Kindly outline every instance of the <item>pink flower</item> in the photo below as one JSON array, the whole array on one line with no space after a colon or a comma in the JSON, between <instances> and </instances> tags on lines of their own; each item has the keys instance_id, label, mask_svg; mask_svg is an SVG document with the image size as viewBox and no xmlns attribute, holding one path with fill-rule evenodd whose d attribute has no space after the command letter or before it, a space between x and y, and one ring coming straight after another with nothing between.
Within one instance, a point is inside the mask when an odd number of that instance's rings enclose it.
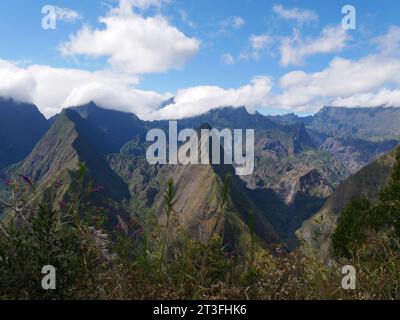
<instances>
[{"instance_id":1,"label":"pink flower","mask_svg":"<svg viewBox=\"0 0 400 320\"><path fill-rule=\"evenodd\" d=\"M59 206L61 210L62 208L62 210L67 208L67 203L65 201L61 201L60 203L59 201Z\"/></svg>"},{"instance_id":2,"label":"pink flower","mask_svg":"<svg viewBox=\"0 0 400 320\"><path fill-rule=\"evenodd\" d=\"M62 181L61 180L57 180L55 184L55 188L58 189L62 186Z\"/></svg>"},{"instance_id":3,"label":"pink flower","mask_svg":"<svg viewBox=\"0 0 400 320\"><path fill-rule=\"evenodd\" d=\"M33 185L30 179L26 176L22 175L23 180L28 184L33 187Z\"/></svg>"}]
</instances>

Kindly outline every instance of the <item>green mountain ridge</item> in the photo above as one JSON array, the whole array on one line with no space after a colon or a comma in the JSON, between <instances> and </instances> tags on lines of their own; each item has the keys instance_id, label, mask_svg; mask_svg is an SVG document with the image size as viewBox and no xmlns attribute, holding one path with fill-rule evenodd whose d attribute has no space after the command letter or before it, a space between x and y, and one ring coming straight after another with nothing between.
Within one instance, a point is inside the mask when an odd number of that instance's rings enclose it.
<instances>
[{"instance_id":1,"label":"green mountain ridge","mask_svg":"<svg viewBox=\"0 0 400 320\"><path fill-rule=\"evenodd\" d=\"M114 198L119 200L129 197L128 188L119 176L114 173L110 168L102 153L107 151L107 145L102 144L102 132L92 125L86 120L80 117L78 113L72 110L65 110L59 116L51 128L35 147L30 155L20 164L16 166L13 170L30 178L32 182L41 186L48 187L58 179L66 172L71 172L77 170L80 163L84 162L87 166L91 177L97 185L104 187L109 194Z\"/></svg>"},{"instance_id":2,"label":"green mountain ridge","mask_svg":"<svg viewBox=\"0 0 400 320\"><path fill-rule=\"evenodd\" d=\"M364 165L374 160L377 156L390 150L396 145L397 141L374 142L362 140L336 138L309 129L304 123L298 122L282 124L258 113L251 114L244 108L224 108L213 110L201 116L179 120L177 128L198 128L205 124L217 129L255 129L255 170L252 175L237 177L232 166L226 168L211 166L150 166L145 159L145 149L150 144L145 141L146 132L152 128L168 129L168 121L143 122L133 114L103 109L92 103L84 106L69 108L50 120L52 125L25 160L10 167L7 171L27 176L38 186L48 188L58 180L63 180L67 187L73 179L72 174L83 161L87 166L89 175L95 185L104 187L105 196L125 206L132 216L151 209L162 221L164 212L162 197L168 178L174 179L178 191L176 209L181 217L180 224L196 239L208 239L215 233L222 235L234 248L243 247L240 243L249 239L249 212L253 211L256 222L256 235L264 245L284 243L291 249L298 244L294 232L300 228L303 222L316 213L341 182ZM232 183L229 195L231 210L221 218L221 193L226 172L232 174Z\"/></svg>"},{"instance_id":3,"label":"green mountain ridge","mask_svg":"<svg viewBox=\"0 0 400 320\"><path fill-rule=\"evenodd\" d=\"M364 196L372 202L376 201L380 191L388 182L395 164L395 149L393 151L381 157L375 161L361 169L361 170L344 181L340 185L332 195L328 199L320 211L316 213L313 217L305 221L302 226L296 233L297 237L302 241L316 250L316 251L321 258L328 258L331 253L331 238L337 224L338 219L341 213L346 206L352 199Z\"/></svg>"}]
</instances>

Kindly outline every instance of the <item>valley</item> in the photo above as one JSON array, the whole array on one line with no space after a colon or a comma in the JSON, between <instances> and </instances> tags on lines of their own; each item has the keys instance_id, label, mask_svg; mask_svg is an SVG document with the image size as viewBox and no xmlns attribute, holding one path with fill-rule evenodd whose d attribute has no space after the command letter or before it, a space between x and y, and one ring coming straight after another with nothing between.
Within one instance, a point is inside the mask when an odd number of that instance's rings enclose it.
<instances>
[{"instance_id":1,"label":"valley","mask_svg":"<svg viewBox=\"0 0 400 320\"><path fill-rule=\"evenodd\" d=\"M47 122L48 132L43 131L46 125L33 123L30 128L42 133L36 139L36 147L30 142L31 149L23 158L23 153L11 164L3 157L2 176L4 180L15 174L27 176L37 186L48 190L57 181L63 181L63 186L57 196L60 202L73 179L73 172L81 162L85 163L93 183L104 188L102 202L111 199L113 203L123 203L124 216L135 216L146 210L152 210L159 219L163 219L163 195L166 180L172 179L176 182L177 196L176 209L184 227L193 238L206 241L216 234L222 235L229 243L233 250L242 250L243 246L237 240L250 232L248 222L249 210L253 210L257 221L257 234L263 246L282 244L288 248L294 248L298 245L295 233L307 219L317 213L342 182L361 168L395 147L399 141L383 133L379 141L373 141L368 137L335 135L334 125L330 126L330 131L317 129L322 118L335 124L342 111L337 113L324 109L313 117L303 119L293 116L267 117L257 113L251 114L244 108L227 108L216 109L197 117L182 119L177 122L179 130L190 128L194 130L206 125L218 129L255 129L255 171L249 176L236 176L234 166L224 165L151 165L146 160L146 150L150 144L146 139L147 131L158 128L168 131L169 121L142 121L133 114L103 109L92 103L87 105L67 109ZM229 197L231 214L222 214L220 198L224 180L228 174L232 176ZM11 100L2 100L0 112L9 112L17 103ZM20 113L16 107L15 113L8 116L10 122L21 123ZM34 106L25 106L36 118L42 117ZM382 108L380 116L385 116L389 110ZM360 118L365 118L365 111L360 110ZM117 216L111 216L109 221L117 221ZM353 110L353 116L356 120L358 110ZM376 132L383 132L376 127Z\"/></svg>"}]
</instances>

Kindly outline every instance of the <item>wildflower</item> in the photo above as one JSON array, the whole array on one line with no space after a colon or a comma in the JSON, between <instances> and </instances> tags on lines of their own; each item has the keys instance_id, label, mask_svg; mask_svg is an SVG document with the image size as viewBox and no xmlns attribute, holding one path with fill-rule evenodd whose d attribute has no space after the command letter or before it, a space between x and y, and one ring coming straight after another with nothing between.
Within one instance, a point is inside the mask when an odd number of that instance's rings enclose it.
<instances>
[{"instance_id":1,"label":"wildflower","mask_svg":"<svg viewBox=\"0 0 400 320\"><path fill-rule=\"evenodd\" d=\"M33 183L31 181L27 176L23 175L20 177L22 177L24 181L32 187L33 187Z\"/></svg>"},{"instance_id":2,"label":"wildflower","mask_svg":"<svg viewBox=\"0 0 400 320\"><path fill-rule=\"evenodd\" d=\"M59 201L59 205L60 209L66 209L67 207L67 203L65 201L61 201L60 203Z\"/></svg>"},{"instance_id":3,"label":"wildflower","mask_svg":"<svg viewBox=\"0 0 400 320\"><path fill-rule=\"evenodd\" d=\"M61 180L57 180L55 184L55 187L58 191L59 187L60 189L62 185L62 181Z\"/></svg>"}]
</instances>

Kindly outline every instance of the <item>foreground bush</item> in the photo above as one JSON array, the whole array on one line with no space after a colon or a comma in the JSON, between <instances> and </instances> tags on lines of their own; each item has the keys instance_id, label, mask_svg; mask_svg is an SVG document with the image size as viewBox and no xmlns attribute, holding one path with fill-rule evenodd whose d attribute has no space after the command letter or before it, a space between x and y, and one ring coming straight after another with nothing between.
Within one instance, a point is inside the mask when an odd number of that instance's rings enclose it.
<instances>
[{"instance_id":1,"label":"foreground bush","mask_svg":"<svg viewBox=\"0 0 400 320\"><path fill-rule=\"evenodd\" d=\"M19 177L17 182L9 183L12 202L2 201L2 205L8 216L0 223L0 299L264 299L400 299L400 248L396 230L387 228L365 232L352 223L358 218L344 216L343 221L350 221L351 230L357 231L353 243L347 229L338 228L340 236L335 239L344 254L328 264L318 261L313 254L305 249L289 253L278 250L272 253L266 250L255 249L254 242L248 249L249 257L227 254L223 239L216 236L207 243L196 241L183 232L172 228L170 224L162 226L150 211L125 222L121 217L115 228L86 217L100 211L85 200L95 188L77 187L67 197L69 202L62 202L55 206L53 202L40 197L39 203L26 195L25 188L36 196L37 192L27 177ZM353 265L357 271L357 290L342 289L342 268L346 265ZM56 290L43 290L41 283L43 278L42 267L50 264L56 268ZM175 192L173 182L169 181L165 196L166 204L166 214L172 219ZM180 243L171 243L171 233L180 233ZM83 165L78 174L78 183L85 183ZM348 209L353 215L359 203Z\"/></svg>"}]
</instances>

